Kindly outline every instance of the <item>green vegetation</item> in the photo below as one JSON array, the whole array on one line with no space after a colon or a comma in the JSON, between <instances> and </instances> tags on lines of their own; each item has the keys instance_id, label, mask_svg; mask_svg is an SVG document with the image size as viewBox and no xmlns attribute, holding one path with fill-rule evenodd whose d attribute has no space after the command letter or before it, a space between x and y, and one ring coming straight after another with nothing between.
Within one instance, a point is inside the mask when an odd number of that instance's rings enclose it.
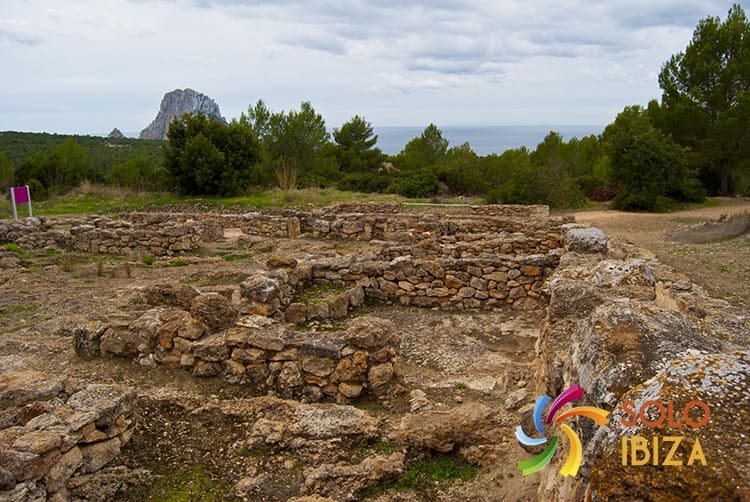
<instances>
[{"instance_id":1,"label":"green vegetation","mask_svg":"<svg viewBox=\"0 0 750 502\"><path fill-rule=\"evenodd\" d=\"M30 185L35 202L51 196L52 200L34 206L42 214L109 212L169 204L208 204L240 208L329 203L350 200L443 199L456 196L478 198L490 203L546 204L560 208L581 208L592 202L614 201L612 206L628 210L666 210L679 203L700 202L708 195L750 194L750 145L747 125L750 118L750 25L741 6L733 5L724 21L711 17L701 20L685 50L671 57L660 70L661 101L653 100L645 107L627 105L601 135L566 140L552 130L534 150L520 148L485 156L477 155L468 143L452 147L437 126L430 123L419 136L409 140L399 154L387 157L379 149L371 123L357 114L330 135L324 119L307 100L297 110L271 111L261 99L230 124L188 114L171 122L167 142L7 132L0 133L0 190L22 182ZM107 185L109 192L90 187Z\"/></svg>"},{"instance_id":2,"label":"green vegetation","mask_svg":"<svg viewBox=\"0 0 750 502\"><path fill-rule=\"evenodd\" d=\"M741 6L736 3L729 11L724 23L720 18L708 17L699 22L685 51L673 55L663 67L659 76L659 82L663 92L661 104L654 101L648 105L658 127L673 137L675 141L689 149L691 165L699 171L702 182L709 192L727 195L750 188L750 148L747 125L750 121L750 24Z\"/></svg>"},{"instance_id":3,"label":"green vegetation","mask_svg":"<svg viewBox=\"0 0 750 502\"><path fill-rule=\"evenodd\" d=\"M165 474L138 489L138 494L143 496L144 500L151 502L182 502L201 501L208 502L224 500L231 488L224 480L214 480L204 467L198 465L181 472Z\"/></svg>"},{"instance_id":4,"label":"green vegetation","mask_svg":"<svg viewBox=\"0 0 750 502\"><path fill-rule=\"evenodd\" d=\"M172 260L169 264L170 267L180 267L189 265L189 262L185 260L180 258L177 258Z\"/></svg>"},{"instance_id":5,"label":"green vegetation","mask_svg":"<svg viewBox=\"0 0 750 502\"><path fill-rule=\"evenodd\" d=\"M342 294L346 291L346 288L326 283L318 283L303 290L298 296L298 300L306 304L319 304L328 302L336 296Z\"/></svg>"},{"instance_id":6,"label":"green vegetation","mask_svg":"<svg viewBox=\"0 0 750 502\"><path fill-rule=\"evenodd\" d=\"M155 262L155 257L151 255L145 255L147 256L143 256L141 260L145 265L150 266L154 264Z\"/></svg>"},{"instance_id":7,"label":"green vegetation","mask_svg":"<svg viewBox=\"0 0 750 502\"><path fill-rule=\"evenodd\" d=\"M201 195L205 194L228 196L241 193L252 183L256 182L253 166L257 164L260 158L258 140L247 120L235 121L227 125L217 120L198 114L186 114L171 123L167 134L169 142L164 151L164 162L166 169L175 180L180 193L190 195Z\"/></svg>"},{"instance_id":8,"label":"green vegetation","mask_svg":"<svg viewBox=\"0 0 750 502\"><path fill-rule=\"evenodd\" d=\"M237 253L221 252L216 254L221 257L224 261L231 262L248 259L252 257L252 253Z\"/></svg>"},{"instance_id":9,"label":"green vegetation","mask_svg":"<svg viewBox=\"0 0 750 502\"><path fill-rule=\"evenodd\" d=\"M6 243L2 244L2 248L7 251L14 253L18 255L22 258L27 259L29 256L21 247L14 243Z\"/></svg>"},{"instance_id":10,"label":"green vegetation","mask_svg":"<svg viewBox=\"0 0 750 502\"><path fill-rule=\"evenodd\" d=\"M397 480L388 480L365 489L361 494L363 498L371 497L392 489L399 491L428 489L436 483L452 481L470 481L476 477L478 469L460 456L455 454L438 454L431 457L411 462L402 478Z\"/></svg>"}]
</instances>

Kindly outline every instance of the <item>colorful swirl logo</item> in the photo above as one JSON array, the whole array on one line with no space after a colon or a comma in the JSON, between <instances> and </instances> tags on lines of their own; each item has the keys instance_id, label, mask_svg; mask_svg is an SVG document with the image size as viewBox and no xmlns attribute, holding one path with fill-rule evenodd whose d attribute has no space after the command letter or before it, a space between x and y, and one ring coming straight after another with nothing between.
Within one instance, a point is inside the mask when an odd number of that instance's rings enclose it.
<instances>
[{"instance_id":1,"label":"colorful swirl logo","mask_svg":"<svg viewBox=\"0 0 750 502\"><path fill-rule=\"evenodd\" d=\"M576 476L582 460L582 445L580 439L574 430L561 421L573 416L582 416L592 419L600 426L606 425L609 421L609 412L600 408L588 406L574 407L555 418L556 413L567 403L579 400L583 397L584 391L580 386L574 384L557 396L550 407L543 424L542 415L544 409L552 399L547 396L538 396L535 405L533 413L533 419L535 427L540 434L545 435L544 424L551 425L553 420L560 425L560 428L567 437L570 444L570 450L567 458L559 473L564 476ZM551 460L557 448L559 440L558 436L553 436L549 441L548 446L538 455L528 460L519 462L517 466L524 476L533 474L544 468ZM525 433L521 425L518 425L515 432L516 438L524 446L539 446L548 442L547 437L532 438Z\"/></svg>"}]
</instances>

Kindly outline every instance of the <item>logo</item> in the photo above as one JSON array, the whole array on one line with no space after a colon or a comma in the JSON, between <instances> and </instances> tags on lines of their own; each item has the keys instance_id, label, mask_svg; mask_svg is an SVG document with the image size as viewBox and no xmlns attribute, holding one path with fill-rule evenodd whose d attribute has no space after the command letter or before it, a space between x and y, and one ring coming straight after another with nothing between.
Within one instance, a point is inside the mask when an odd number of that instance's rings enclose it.
<instances>
[{"instance_id":1,"label":"logo","mask_svg":"<svg viewBox=\"0 0 750 502\"><path fill-rule=\"evenodd\" d=\"M570 446L567 459L559 472L564 477L577 475L582 459L582 445L580 439L574 430L562 422L569 417L582 416L591 419L600 426L606 425L609 421L609 412L600 408L588 406L574 407L554 418L558 411L568 403L579 400L583 397L584 391L580 386L574 384L557 396L550 406L543 424L542 421L542 413L552 399L547 396L538 396L533 411L533 420L536 429L543 437L535 438L529 437L524 431L521 425L517 426L515 433L517 439L523 446L538 446L548 443L548 439L545 435L545 425L549 426L554 420L568 439ZM544 468L551 460L557 449L559 437L556 435L551 437L546 448L538 455L528 460L519 462L517 468L526 476L533 474Z\"/></svg>"}]
</instances>

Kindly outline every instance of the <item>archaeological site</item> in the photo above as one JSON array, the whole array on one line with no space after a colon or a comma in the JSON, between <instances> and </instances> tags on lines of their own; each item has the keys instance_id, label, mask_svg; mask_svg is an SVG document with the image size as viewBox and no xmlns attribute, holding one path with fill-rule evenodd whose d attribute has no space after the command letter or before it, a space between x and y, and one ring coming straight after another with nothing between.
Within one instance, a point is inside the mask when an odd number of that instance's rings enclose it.
<instances>
[{"instance_id":1,"label":"archaeological site","mask_svg":"<svg viewBox=\"0 0 750 502\"><path fill-rule=\"evenodd\" d=\"M750 316L746 309L715 297L644 249L562 214L552 216L546 206L407 206L394 203L347 203L328 206L246 212L175 207L102 216L44 217L0 221L0 501L242 500L251 501L459 501L750 500L750 391ZM518 434L537 439L524 446ZM607 418L595 421L598 408Z\"/></svg>"}]
</instances>

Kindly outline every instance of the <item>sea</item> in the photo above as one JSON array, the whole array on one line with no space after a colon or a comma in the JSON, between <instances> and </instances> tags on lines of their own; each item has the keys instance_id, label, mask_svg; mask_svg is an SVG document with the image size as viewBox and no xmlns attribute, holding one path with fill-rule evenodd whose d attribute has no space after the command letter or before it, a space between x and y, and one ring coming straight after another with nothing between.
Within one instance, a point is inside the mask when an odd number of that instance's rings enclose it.
<instances>
[{"instance_id":1,"label":"sea","mask_svg":"<svg viewBox=\"0 0 750 502\"><path fill-rule=\"evenodd\" d=\"M495 153L500 154L507 150L524 146L533 151L550 131L555 131L561 134L566 142L575 137L579 139L591 135L600 135L606 126L597 125L503 125L501 126L438 126L443 133L443 137L449 140L449 147L458 146L468 142L474 152L483 156ZM374 126L373 130L378 136L377 147L387 154L391 155L399 153L410 140L421 135L426 126L388 126L380 127Z\"/></svg>"}]
</instances>

